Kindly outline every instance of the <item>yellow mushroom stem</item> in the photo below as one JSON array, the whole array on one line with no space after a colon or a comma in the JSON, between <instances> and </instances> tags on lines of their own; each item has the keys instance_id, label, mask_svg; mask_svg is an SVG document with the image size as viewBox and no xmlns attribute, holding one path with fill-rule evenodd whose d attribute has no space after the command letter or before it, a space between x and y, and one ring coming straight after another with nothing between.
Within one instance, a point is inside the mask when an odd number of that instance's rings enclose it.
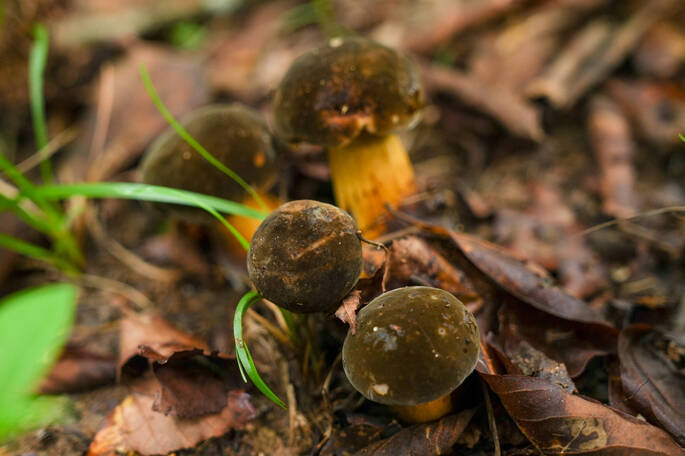
<instances>
[{"instance_id":1,"label":"yellow mushroom stem","mask_svg":"<svg viewBox=\"0 0 685 456\"><path fill-rule=\"evenodd\" d=\"M385 204L395 207L405 199L416 192L413 167L406 150L397 136L372 137L367 135L356 139L345 146L329 149L329 159L335 199L338 206L352 214L365 237L371 239L385 233L386 227L382 219L386 212Z\"/></svg>"},{"instance_id":2,"label":"yellow mushroom stem","mask_svg":"<svg viewBox=\"0 0 685 456\"><path fill-rule=\"evenodd\" d=\"M409 423L422 423L436 420L450 413L452 409L452 404L451 395L449 394L430 402L409 406L392 406L393 412L403 421Z\"/></svg>"},{"instance_id":3,"label":"yellow mushroom stem","mask_svg":"<svg viewBox=\"0 0 685 456\"><path fill-rule=\"evenodd\" d=\"M261 221L253 218L234 215L230 215L226 219L231 225L235 227L238 232L249 242L257 229L261 223ZM221 225L220 232L224 234L227 241L229 251L241 256L246 256L246 251L233 235ZM282 203L281 199L267 193L260 193L259 196L270 211L272 211L279 207ZM242 204L253 209L262 210L263 208L257 203L255 199L248 195L241 203Z\"/></svg>"}]
</instances>

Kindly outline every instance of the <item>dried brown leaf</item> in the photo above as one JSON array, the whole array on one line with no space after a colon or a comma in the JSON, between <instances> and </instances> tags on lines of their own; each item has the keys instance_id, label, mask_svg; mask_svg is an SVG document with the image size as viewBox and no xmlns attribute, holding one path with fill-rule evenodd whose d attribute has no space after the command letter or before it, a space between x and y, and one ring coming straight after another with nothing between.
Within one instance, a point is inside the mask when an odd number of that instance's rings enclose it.
<instances>
[{"instance_id":1,"label":"dried brown leaf","mask_svg":"<svg viewBox=\"0 0 685 456\"><path fill-rule=\"evenodd\" d=\"M343 322L349 325L349 330L351 334L355 334L357 325L356 312L361 305L361 291L357 290L353 290L348 296L344 298L340 306L335 312L335 316Z\"/></svg>"},{"instance_id":2,"label":"dried brown leaf","mask_svg":"<svg viewBox=\"0 0 685 456\"><path fill-rule=\"evenodd\" d=\"M386 439L378 441L357 452L354 456L427 456L447 453L462 433L475 413L475 409L463 411L455 415L451 415L436 422L412 426L404 429Z\"/></svg>"},{"instance_id":3,"label":"dried brown leaf","mask_svg":"<svg viewBox=\"0 0 685 456\"><path fill-rule=\"evenodd\" d=\"M619 337L618 348L621 382L625 401L650 421L660 426L670 433L681 445L685 445L685 375L681 366L685 361L685 347L658 331L646 325L634 325L622 330Z\"/></svg>"},{"instance_id":4,"label":"dried brown leaf","mask_svg":"<svg viewBox=\"0 0 685 456\"><path fill-rule=\"evenodd\" d=\"M97 432L89 448L87 456L113 456L119 453L137 452L143 455L164 454L180 449L193 447L201 441L222 435L232 429L240 429L250 420L254 418L256 413L249 400L249 395L240 391L234 391L229 394L227 406L219 413L188 419L165 415L152 410L154 399L155 382L149 382L148 386L126 397L111 413L104 427Z\"/></svg>"},{"instance_id":5,"label":"dried brown leaf","mask_svg":"<svg viewBox=\"0 0 685 456\"><path fill-rule=\"evenodd\" d=\"M40 389L41 393L48 394L70 393L83 391L115 382L117 366L115 358L94 353L82 347L74 346L67 346L43 383Z\"/></svg>"}]
</instances>

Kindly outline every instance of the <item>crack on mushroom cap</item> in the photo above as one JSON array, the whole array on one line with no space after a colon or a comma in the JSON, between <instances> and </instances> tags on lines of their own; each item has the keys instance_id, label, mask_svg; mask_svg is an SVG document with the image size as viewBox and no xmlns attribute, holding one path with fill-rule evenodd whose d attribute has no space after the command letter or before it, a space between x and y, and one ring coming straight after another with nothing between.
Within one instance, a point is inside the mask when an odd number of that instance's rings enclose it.
<instances>
[{"instance_id":1,"label":"crack on mushroom cap","mask_svg":"<svg viewBox=\"0 0 685 456\"><path fill-rule=\"evenodd\" d=\"M450 393L474 370L479 355L479 333L475 319L457 298L443 290L427 287L407 287L390 291L376 298L359 312L356 334L348 333L343 346L343 363L345 372L352 385L368 399L388 405L414 405L429 402Z\"/></svg>"}]
</instances>

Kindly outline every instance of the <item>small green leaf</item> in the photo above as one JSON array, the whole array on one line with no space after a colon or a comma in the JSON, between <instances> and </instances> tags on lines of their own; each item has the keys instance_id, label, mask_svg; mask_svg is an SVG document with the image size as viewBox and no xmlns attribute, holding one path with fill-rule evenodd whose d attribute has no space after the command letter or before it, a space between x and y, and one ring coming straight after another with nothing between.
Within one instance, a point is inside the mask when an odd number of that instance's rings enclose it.
<instances>
[{"instance_id":1,"label":"small green leaf","mask_svg":"<svg viewBox=\"0 0 685 456\"><path fill-rule=\"evenodd\" d=\"M67 340L74 320L76 300L78 291L75 286L68 284L54 284L21 291L7 297L0 302L0 367L0 405L0 441L14 434L51 421L63 415L66 399L46 396L36 396L34 392L42 378L47 374Z\"/></svg>"},{"instance_id":2,"label":"small green leaf","mask_svg":"<svg viewBox=\"0 0 685 456\"><path fill-rule=\"evenodd\" d=\"M685 136L683 134L679 134L679 139L680 137L681 141L685 142Z\"/></svg>"},{"instance_id":3,"label":"small green leaf","mask_svg":"<svg viewBox=\"0 0 685 456\"><path fill-rule=\"evenodd\" d=\"M242 324L243 316L252 305L262 299L260 295L254 291L250 291L242 297L237 306L234 316L234 337L236 345L236 356L240 371L243 376L243 380L247 382L245 374L249 377L253 384L268 398L277 405L287 410L287 408L284 402L277 396L273 392L260 377L247 346L243 338L242 331Z\"/></svg>"}]
</instances>

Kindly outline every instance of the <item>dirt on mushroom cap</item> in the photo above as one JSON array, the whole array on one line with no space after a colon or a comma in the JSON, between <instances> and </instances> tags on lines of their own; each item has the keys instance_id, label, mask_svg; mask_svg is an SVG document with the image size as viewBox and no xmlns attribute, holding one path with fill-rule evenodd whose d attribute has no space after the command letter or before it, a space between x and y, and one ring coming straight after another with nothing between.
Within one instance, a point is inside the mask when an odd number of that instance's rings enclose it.
<instances>
[{"instance_id":1,"label":"dirt on mushroom cap","mask_svg":"<svg viewBox=\"0 0 685 456\"><path fill-rule=\"evenodd\" d=\"M361 273L362 267L361 242L357 234L357 227L353 219L346 213L333 205L309 200L299 200L284 204L265 219L253 236L248 254L248 273L255 286L262 296L280 306L298 313L319 312L332 312L343 298L355 285Z\"/></svg>"},{"instance_id":2,"label":"dirt on mushroom cap","mask_svg":"<svg viewBox=\"0 0 685 456\"><path fill-rule=\"evenodd\" d=\"M355 334L348 333L343 346L343 365L348 378L355 388L370 400L389 405L414 405L429 402L450 393L472 372L478 359L479 347L479 331L474 317L457 298L444 290L428 287L407 287L390 291L376 298L359 312L357 330Z\"/></svg>"},{"instance_id":3,"label":"dirt on mushroom cap","mask_svg":"<svg viewBox=\"0 0 685 456\"><path fill-rule=\"evenodd\" d=\"M406 57L393 50L368 39L359 37L333 38L328 44L303 55L294 62L284 77L274 98L275 132L284 140L291 143L304 142L332 147L345 145L363 133L382 135L413 126L418 120L424 104L424 95L417 69Z\"/></svg>"}]
</instances>

